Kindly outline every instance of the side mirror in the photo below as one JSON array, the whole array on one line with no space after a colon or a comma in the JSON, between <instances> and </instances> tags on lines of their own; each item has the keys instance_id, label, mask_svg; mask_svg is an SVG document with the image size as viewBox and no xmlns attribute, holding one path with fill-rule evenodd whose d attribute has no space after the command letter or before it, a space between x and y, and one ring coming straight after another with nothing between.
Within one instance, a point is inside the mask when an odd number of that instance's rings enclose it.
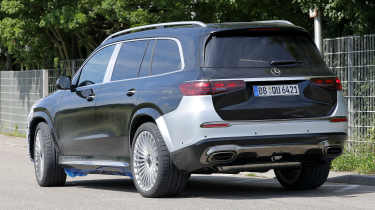
<instances>
[{"instance_id":1,"label":"side mirror","mask_svg":"<svg viewBox=\"0 0 375 210\"><path fill-rule=\"evenodd\" d=\"M66 90L71 89L71 81L70 77L65 76L61 76L57 79L56 84L56 88L59 90Z\"/></svg>"}]
</instances>

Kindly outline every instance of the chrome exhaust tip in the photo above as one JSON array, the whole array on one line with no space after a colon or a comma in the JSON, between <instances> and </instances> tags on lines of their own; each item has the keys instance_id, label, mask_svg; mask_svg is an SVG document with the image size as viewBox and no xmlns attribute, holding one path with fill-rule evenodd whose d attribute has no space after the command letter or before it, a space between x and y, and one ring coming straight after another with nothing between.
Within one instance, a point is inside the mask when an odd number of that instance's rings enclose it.
<instances>
[{"instance_id":1,"label":"chrome exhaust tip","mask_svg":"<svg viewBox=\"0 0 375 210\"><path fill-rule=\"evenodd\" d=\"M236 157L236 153L233 151L222 151L220 152L216 152L211 154L208 158L208 162L213 163L224 163L233 161Z\"/></svg>"}]
</instances>

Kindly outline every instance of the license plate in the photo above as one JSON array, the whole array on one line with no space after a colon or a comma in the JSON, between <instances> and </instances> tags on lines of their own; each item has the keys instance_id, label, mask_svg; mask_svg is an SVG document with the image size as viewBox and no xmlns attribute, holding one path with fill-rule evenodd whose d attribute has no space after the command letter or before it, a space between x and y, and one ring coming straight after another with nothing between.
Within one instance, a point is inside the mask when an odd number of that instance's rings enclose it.
<instances>
[{"instance_id":1,"label":"license plate","mask_svg":"<svg viewBox=\"0 0 375 210\"><path fill-rule=\"evenodd\" d=\"M253 86L254 94L256 96L290 96L299 95L299 90L298 85L269 85L265 86Z\"/></svg>"}]
</instances>

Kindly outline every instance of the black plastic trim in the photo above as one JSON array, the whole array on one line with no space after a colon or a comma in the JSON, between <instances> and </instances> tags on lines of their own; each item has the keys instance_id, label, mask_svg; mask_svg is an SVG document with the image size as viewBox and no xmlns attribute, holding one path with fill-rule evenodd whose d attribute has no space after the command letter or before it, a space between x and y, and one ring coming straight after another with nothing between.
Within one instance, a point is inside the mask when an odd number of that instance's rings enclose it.
<instances>
[{"instance_id":1,"label":"black plastic trim","mask_svg":"<svg viewBox=\"0 0 375 210\"><path fill-rule=\"evenodd\" d=\"M172 158L175 165L181 170L189 172L193 172L198 170L216 166L213 164L205 164L201 163L200 159L202 155L206 149L213 146L224 145L231 144L229 145L248 146L257 146L277 144L280 145L285 145L318 144L323 141L328 141L334 144L343 145L343 142L347 139L347 134L339 132L337 133L323 133L301 134L279 135L255 136L238 137L234 137L216 138L204 139L194 144L184 148L171 153Z\"/></svg>"}]
</instances>

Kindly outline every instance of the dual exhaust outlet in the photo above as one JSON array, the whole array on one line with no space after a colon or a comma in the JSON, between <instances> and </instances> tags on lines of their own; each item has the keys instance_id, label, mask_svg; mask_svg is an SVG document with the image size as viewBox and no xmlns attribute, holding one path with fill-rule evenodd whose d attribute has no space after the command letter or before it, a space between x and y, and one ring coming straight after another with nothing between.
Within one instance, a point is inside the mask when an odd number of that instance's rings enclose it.
<instances>
[{"instance_id":1,"label":"dual exhaust outlet","mask_svg":"<svg viewBox=\"0 0 375 210\"><path fill-rule=\"evenodd\" d=\"M208 158L208 162L215 163L223 163L230 162L236 159L237 155L234 151L223 151L221 152L216 152L209 156Z\"/></svg>"},{"instance_id":2,"label":"dual exhaust outlet","mask_svg":"<svg viewBox=\"0 0 375 210\"><path fill-rule=\"evenodd\" d=\"M238 156L238 154L245 153L251 153L256 154L257 157L271 157L271 161L276 161L282 159L282 155L277 155L279 154L302 155L306 154L310 150L320 150L323 156L327 157L332 156L339 156L342 152L342 147L339 145L329 145L328 141L323 141L316 145L269 145L265 146L243 147L235 145L224 145L216 146L209 148L204 156L201 160L206 159L205 163L212 163L216 164L225 163L229 163L235 160Z\"/></svg>"}]
</instances>

